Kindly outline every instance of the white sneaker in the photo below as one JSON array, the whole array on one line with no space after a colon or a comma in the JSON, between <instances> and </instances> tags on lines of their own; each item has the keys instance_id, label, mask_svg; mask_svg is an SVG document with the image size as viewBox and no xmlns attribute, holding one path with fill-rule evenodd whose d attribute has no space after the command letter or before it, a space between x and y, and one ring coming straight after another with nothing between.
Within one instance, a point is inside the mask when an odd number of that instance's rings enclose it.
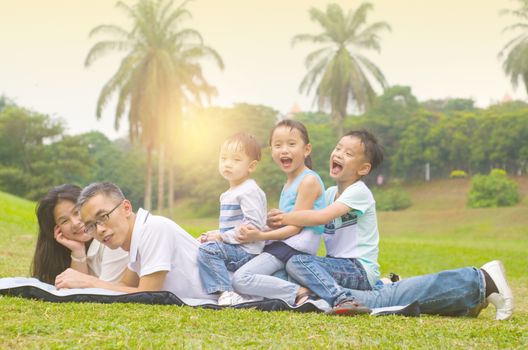
<instances>
[{"instance_id":1,"label":"white sneaker","mask_svg":"<svg viewBox=\"0 0 528 350\"><path fill-rule=\"evenodd\" d=\"M495 284L498 290L498 293L492 293L487 297L487 301L494 305L496 308L496 320L507 320L511 318L514 308L514 299L512 291L507 282L506 277L505 269L501 261L495 260L482 265L481 269L487 272Z\"/></svg>"},{"instance_id":2,"label":"white sneaker","mask_svg":"<svg viewBox=\"0 0 528 350\"><path fill-rule=\"evenodd\" d=\"M234 292L232 293L234 294L231 300L231 305L236 305L248 302L256 301L256 299L251 298L240 295Z\"/></svg>"},{"instance_id":3,"label":"white sneaker","mask_svg":"<svg viewBox=\"0 0 528 350\"><path fill-rule=\"evenodd\" d=\"M232 302L236 295L237 297L238 295L238 294L232 291L225 291L221 293L218 299L218 305L221 306L228 306L232 305Z\"/></svg>"}]
</instances>

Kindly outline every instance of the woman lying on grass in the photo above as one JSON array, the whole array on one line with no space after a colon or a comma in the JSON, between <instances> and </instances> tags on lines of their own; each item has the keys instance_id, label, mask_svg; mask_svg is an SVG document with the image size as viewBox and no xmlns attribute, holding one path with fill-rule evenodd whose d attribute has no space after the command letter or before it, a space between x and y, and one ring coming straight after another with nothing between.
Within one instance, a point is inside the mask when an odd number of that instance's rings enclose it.
<instances>
[{"instance_id":1,"label":"woman lying on grass","mask_svg":"<svg viewBox=\"0 0 528 350\"><path fill-rule=\"evenodd\" d=\"M119 281L126 267L128 260L128 254L121 249L111 250L85 233L83 225L80 220L80 215L75 205L82 189L77 186L65 184L53 188L38 202L36 212L39 229L35 253L32 264L31 275L46 283L55 284L55 277L70 267L80 272L94 276L109 282L115 282Z\"/></svg>"}]
</instances>

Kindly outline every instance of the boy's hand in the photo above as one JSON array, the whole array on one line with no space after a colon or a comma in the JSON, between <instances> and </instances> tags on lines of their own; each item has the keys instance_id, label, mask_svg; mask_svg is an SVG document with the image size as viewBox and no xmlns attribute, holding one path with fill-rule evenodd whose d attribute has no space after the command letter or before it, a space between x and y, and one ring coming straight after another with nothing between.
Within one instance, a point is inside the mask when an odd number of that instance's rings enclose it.
<instances>
[{"instance_id":1,"label":"boy's hand","mask_svg":"<svg viewBox=\"0 0 528 350\"><path fill-rule=\"evenodd\" d=\"M240 227L236 236L236 240L241 243L251 243L251 242L263 240L262 237L262 232L253 226L251 225L244 225Z\"/></svg>"},{"instance_id":2,"label":"boy's hand","mask_svg":"<svg viewBox=\"0 0 528 350\"><path fill-rule=\"evenodd\" d=\"M200 243L205 243L211 241L217 240L218 241L223 241L222 237L219 231L220 230L214 230L212 231L208 231L199 236L197 239Z\"/></svg>"},{"instance_id":3,"label":"boy's hand","mask_svg":"<svg viewBox=\"0 0 528 350\"><path fill-rule=\"evenodd\" d=\"M219 231L217 230L213 230L215 231L211 231L207 232L207 241L218 241L222 242L223 240L223 239Z\"/></svg>"},{"instance_id":4,"label":"boy's hand","mask_svg":"<svg viewBox=\"0 0 528 350\"><path fill-rule=\"evenodd\" d=\"M267 225L272 228L275 229L282 227L285 224L283 223L284 217L284 213L278 209L272 209L272 210L268 212L267 221Z\"/></svg>"}]
</instances>

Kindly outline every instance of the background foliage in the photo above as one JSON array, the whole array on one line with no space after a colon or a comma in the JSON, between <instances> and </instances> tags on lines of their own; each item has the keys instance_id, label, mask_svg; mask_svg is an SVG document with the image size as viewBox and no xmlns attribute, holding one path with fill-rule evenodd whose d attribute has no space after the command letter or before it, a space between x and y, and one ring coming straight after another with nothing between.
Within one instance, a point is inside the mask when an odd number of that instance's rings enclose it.
<instances>
[{"instance_id":1,"label":"background foliage","mask_svg":"<svg viewBox=\"0 0 528 350\"><path fill-rule=\"evenodd\" d=\"M491 169L501 168L511 175L527 174L528 159L528 104L517 101L493 105L485 109L475 108L472 100L460 99L418 101L409 87L393 86L377 98L372 109L365 114L347 117L344 130L364 128L374 132L385 147L386 156L382 166L365 179L371 187L376 187L376 177L382 173L385 183L410 182L424 179L426 162L430 165L432 179L449 177L454 170L463 171L470 176L489 173ZM0 189L29 199L36 199L54 185L69 182L83 186L94 181L110 181L118 183L137 208L144 201L145 151L124 139L112 141L98 131L73 136L65 133L66 126L63 121L24 108L3 97L0 102ZM244 131L254 134L263 146L263 158L254 177L267 194L270 207L275 205L285 177L272 162L268 146L271 129L280 116L276 110L262 105L239 104L228 108L212 107L199 109L185 117L180 144L185 145L180 149L168 150L176 160L174 199L190 207L194 216L216 215L219 195L228 187L217 171L217 153L224 138L237 131ZM314 169L321 175L327 186L332 185L328 172L328 158L338 138L332 131L330 115L323 113L300 112L292 116L307 126L313 148L312 154ZM399 203L397 207L406 207L404 195L393 190L386 195ZM153 176L155 186L157 176Z\"/></svg>"},{"instance_id":2,"label":"background foliage","mask_svg":"<svg viewBox=\"0 0 528 350\"><path fill-rule=\"evenodd\" d=\"M498 207L505 206L510 206L519 202L518 185L513 181L507 178L505 171L498 169L493 169L489 175L477 175L473 177L469 194L469 199L468 206L474 208Z\"/></svg>"}]
</instances>

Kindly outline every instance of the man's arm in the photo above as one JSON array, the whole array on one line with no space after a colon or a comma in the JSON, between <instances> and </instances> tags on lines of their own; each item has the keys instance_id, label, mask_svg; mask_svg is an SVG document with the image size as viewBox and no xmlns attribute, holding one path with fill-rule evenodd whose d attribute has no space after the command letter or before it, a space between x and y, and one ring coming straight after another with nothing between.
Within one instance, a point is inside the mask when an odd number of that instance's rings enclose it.
<instances>
[{"instance_id":1,"label":"man's arm","mask_svg":"<svg viewBox=\"0 0 528 350\"><path fill-rule=\"evenodd\" d=\"M136 273L128 269L125 272L120 282L116 283L112 283L101 280L93 276L88 275L69 268L56 277L55 285L58 289L63 288L99 288L128 293L132 293L146 291L160 291L166 278L167 271L159 271L139 278Z\"/></svg>"}]
</instances>

